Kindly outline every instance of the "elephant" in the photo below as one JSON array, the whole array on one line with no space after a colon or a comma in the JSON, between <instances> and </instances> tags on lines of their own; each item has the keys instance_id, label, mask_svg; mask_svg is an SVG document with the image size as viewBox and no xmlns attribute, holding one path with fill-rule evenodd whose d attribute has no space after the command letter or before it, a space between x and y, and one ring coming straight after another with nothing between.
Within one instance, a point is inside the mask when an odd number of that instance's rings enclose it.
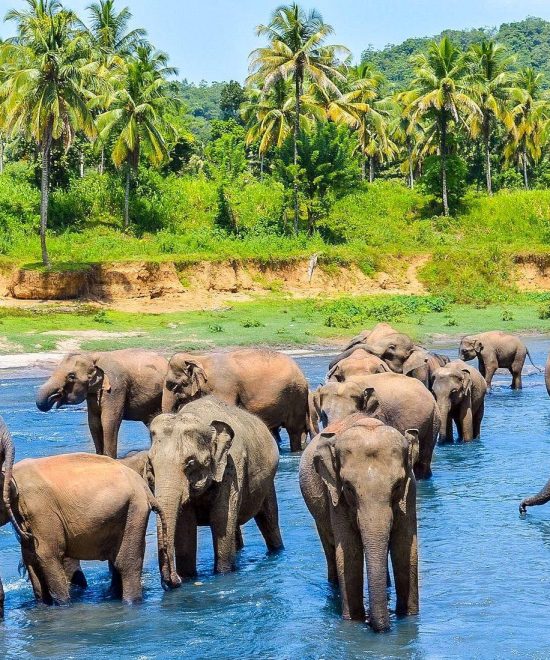
<instances>
[{"instance_id":1,"label":"elephant","mask_svg":"<svg viewBox=\"0 0 550 660\"><path fill-rule=\"evenodd\" d=\"M403 365L403 374L415 378L424 384L426 388L431 391L435 372L439 367L444 366L449 363L450 359L446 356L428 351L421 347L415 347L414 351L410 355Z\"/></svg>"},{"instance_id":2,"label":"elephant","mask_svg":"<svg viewBox=\"0 0 550 660\"><path fill-rule=\"evenodd\" d=\"M396 594L396 611L398 615L413 615L419 613L416 499L416 484L413 468L418 442L415 430L403 435L395 429L357 412L343 420L332 423L306 447L301 458L299 473L300 488L307 506L314 519L325 554L329 581L340 586L343 619L365 620L363 593L363 575L366 562L369 602L369 623L375 631L389 630L389 620L387 590L388 549L391 557Z\"/></svg>"},{"instance_id":3,"label":"elephant","mask_svg":"<svg viewBox=\"0 0 550 660\"><path fill-rule=\"evenodd\" d=\"M453 431L452 422L455 422L460 440L467 442L479 437L484 413L484 402L487 389L486 381L477 369L460 360L454 360L436 370L433 383L433 393L438 405L441 415L441 424L440 443L453 442Z\"/></svg>"},{"instance_id":4,"label":"elephant","mask_svg":"<svg viewBox=\"0 0 550 660\"><path fill-rule=\"evenodd\" d=\"M494 374L498 368L507 368L512 375L512 389L522 389L522 371L527 355L533 365L538 369L534 364L526 346L518 337L499 331L493 331L465 337L461 341L459 351L459 358L465 361L470 361L477 357L479 370L490 389Z\"/></svg>"},{"instance_id":5,"label":"elephant","mask_svg":"<svg viewBox=\"0 0 550 660\"><path fill-rule=\"evenodd\" d=\"M388 323L379 323L371 330L365 330L351 340L340 354L333 358L329 365L329 371L340 361L348 357L358 348L365 348L368 341L374 343L379 341L390 335L395 335L400 333Z\"/></svg>"},{"instance_id":6,"label":"elephant","mask_svg":"<svg viewBox=\"0 0 550 660\"><path fill-rule=\"evenodd\" d=\"M13 481L10 490L10 499L22 531L20 538L23 562L28 572L36 599L46 604L61 604L69 602L70 598L67 563L89 560L109 560L112 578L111 589L113 594L128 603L138 602L142 596L141 576L145 550L145 536L150 511L155 511L159 515L158 536L159 560L162 586L166 588L176 588L181 584L167 552L166 520L163 513L145 481L130 468L106 456L80 453L74 453L20 461L13 467ZM0 525L6 524L10 517L5 504L0 510Z\"/></svg>"},{"instance_id":7,"label":"elephant","mask_svg":"<svg viewBox=\"0 0 550 660\"><path fill-rule=\"evenodd\" d=\"M12 482L12 476L15 453L15 451L11 435L3 419L0 416L0 472L4 466L2 490L2 504L0 504L0 508L3 509L7 517L4 524L11 520L16 532L21 539L24 535L24 532L20 527L13 513L10 498L10 489ZM4 608L5 596L2 582L0 578L0 619L4 618Z\"/></svg>"},{"instance_id":8,"label":"elephant","mask_svg":"<svg viewBox=\"0 0 550 660\"><path fill-rule=\"evenodd\" d=\"M157 353L133 349L125 349L107 352L71 354L65 357L47 381L40 388L36 397L36 406L43 412L49 411L53 406L74 405L87 401L88 423L97 454L104 454L113 458L117 457L118 434L122 420L141 421L148 425L153 417L161 412L163 386L168 368L168 361Z\"/></svg>"},{"instance_id":9,"label":"elephant","mask_svg":"<svg viewBox=\"0 0 550 660\"><path fill-rule=\"evenodd\" d=\"M359 376L378 373L388 372L391 371L384 361L361 348L353 350L350 356L337 363L327 374L327 381L333 381L342 382L353 376Z\"/></svg>"},{"instance_id":10,"label":"elephant","mask_svg":"<svg viewBox=\"0 0 550 660\"><path fill-rule=\"evenodd\" d=\"M283 545L278 522L278 507L274 483L279 457L277 444L265 424L257 417L243 409L226 403L210 395L187 404L177 413L164 413L153 419L150 429L152 443L146 468L146 477L162 509L166 513L168 553L171 558L175 555L176 571L182 579L196 576L197 526L210 526L212 534L215 560L214 570L218 573L234 571L236 554L239 544L239 526L254 518L270 553L281 550Z\"/></svg>"},{"instance_id":11,"label":"elephant","mask_svg":"<svg viewBox=\"0 0 550 660\"><path fill-rule=\"evenodd\" d=\"M164 413L176 412L180 406L199 397L211 394L232 405L237 405L258 416L278 438L279 427L285 427L289 435L291 451L300 451L308 434L314 435L312 422L309 415L308 396L308 382L299 367L290 357L275 351L260 349L241 349L223 353L214 353L196 356L186 353L175 354L170 360L162 400L162 409Z\"/></svg>"},{"instance_id":12,"label":"elephant","mask_svg":"<svg viewBox=\"0 0 550 660\"><path fill-rule=\"evenodd\" d=\"M325 425L344 418L358 411L377 419L403 433L409 428L417 428L419 437L419 457L414 467L416 479L428 479L432 474L431 464L434 450L441 426L440 414L434 398L426 388L418 381L400 374L390 373L383 373L351 378L343 383L329 383L318 389L313 398L320 418Z\"/></svg>"},{"instance_id":13,"label":"elephant","mask_svg":"<svg viewBox=\"0 0 550 660\"><path fill-rule=\"evenodd\" d=\"M550 501L550 479L541 490L535 495L531 497L524 499L520 504L519 508L520 514L525 514L528 506L537 506L542 505Z\"/></svg>"}]
</instances>

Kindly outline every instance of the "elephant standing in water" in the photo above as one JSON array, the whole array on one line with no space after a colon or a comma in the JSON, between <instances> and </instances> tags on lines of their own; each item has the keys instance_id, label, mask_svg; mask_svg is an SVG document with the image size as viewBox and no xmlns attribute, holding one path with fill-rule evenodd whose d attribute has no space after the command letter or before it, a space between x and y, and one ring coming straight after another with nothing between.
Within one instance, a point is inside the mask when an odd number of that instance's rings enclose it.
<instances>
[{"instance_id":1,"label":"elephant standing in water","mask_svg":"<svg viewBox=\"0 0 550 660\"><path fill-rule=\"evenodd\" d=\"M175 588L181 583L172 566L166 543L166 523L163 513L144 480L130 468L108 457L89 454L75 453L20 461L13 467L13 475L17 488L12 485L10 494L15 514L22 528L21 543L23 561L28 571L35 597L46 604L69 602L70 577L67 573L67 563L84 560L108 560L111 568L113 594L129 603L140 601L142 594L141 576L145 550L145 535L150 512L155 511L159 516L158 534L159 562L163 587ZM9 512L6 505L0 509L0 526L8 522Z\"/></svg>"},{"instance_id":2,"label":"elephant standing in water","mask_svg":"<svg viewBox=\"0 0 550 660\"><path fill-rule=\"evenodd\" d=\"M88 423L97 454L104 454L113 458L117 457L118 433L122 420L141 421L148 425L153 417L161 412L163 386L168 368L167 359L155 353L141 350L128 349L108 352L71 354L64 358L54 372L38 391L35 404L43 412L49 411L53 406L74 405L87 401Z\"/></svg>"},{"instance_id":3,"label":"elephant standing in water","mask_svg":"<svg viewBox=\"0 0 550 660\"><path fill-rule=\"evenodd\" d=\"M274 483L279 457L277 444L265 424L255 416L242 409L209 396L187 404L176 414L163 414L154 419L150 427L152 443L146 468L146 476L166 517L167 523L169 557L175 556L177 572L183 579L196 576L197 526L209 526L212 532L216 572L225 573L234 570L239 526L254 518L269 550L276 551L283 547L278 521L278 509Z\"/></svg>"},{"instance_id":4,"label":"elephant standing in water","mask_svg":"<svg viewBox=\"0 0 550 660\"><path fill-rule=\"evenodd\" d=\"M435 371L433 386L433 393L438 405L441 415L441 422L440 443L453 442L453 420L457 428L459 439L467 442L479 437L484 413L484 403L487 387L485 380L478 370L459 360L454 360Z\"/></svg>"},{"instance_id":5,"label":"elephant standing in water","mask_svg":"<svg viewBox=\"0 0 550 660\"><path fill-rule=\"evenodd\" d=\"M299 472L300 486L306 504L315 521L326 557L329 581L339 584L342 602L342 614L345 619L365 620L363 593L363 575L366 562L369 599L369 623L375 631L383 631L389 628L387 585L388 551L391 556L397 600L396 609L398 615L411 615L419 612L416 500L416 484L413 469L418 444L415 431L405 435L379 421L360 414L355 415L330 425L307 446L302 456Z\"/></svg>"},{"instance_id":6,"label":"elephant standing in water","mask_svg":"<svg viewBox=\"0 0 550 660\"><path fill-rule=\"evenodd\" d=\"M522 389L522 371L527 355L535 367L528 350L524 343L517 337L500 331L492 331L466 337L462 339L459 350L460 359L467 361L478 358L478 365L480 373L485 379L488 387L491 387L493 377L498 368L507 368L512 375L512 389Z\"/></svg>"},{"instance_id":7,"label":"elephant standing in water","mask_svg":"<svg viewBox=\"0 0 550 660\"><path fill-rule=\"evenodd\" d=\"M431 462L441 425L439 409L432 395L418 380L390 372L350 378L343 383L330 382L313 393L313 401L320 419L326 425L359 411L384 423L395 428L402 433L411 428L417 429L419 437L419 453L417 462L414 467L416 479L427 479L432 475Z\"/></svg>"},{"instance_id":8,"label":"elephant standing in water","mask_svg":"<svg viewBox=\"0 0 550 660\"><path fill-rule=\"evenodd\" d=\"M308 432L314 437L313 427L309 412L308 398L309 390L307 380L298 366L290 357L278 352L262 349L243 349L224 353L215 353L196 356L185 353L176 354L171 358L162 399L162 409L164 413L176 412L181 406L202 396L213 395L229 404L241 407L258 416L277 437L279 428L284 427L289 434L291 451L300 451L305 442Z\"/></svg>"}]
</instances>

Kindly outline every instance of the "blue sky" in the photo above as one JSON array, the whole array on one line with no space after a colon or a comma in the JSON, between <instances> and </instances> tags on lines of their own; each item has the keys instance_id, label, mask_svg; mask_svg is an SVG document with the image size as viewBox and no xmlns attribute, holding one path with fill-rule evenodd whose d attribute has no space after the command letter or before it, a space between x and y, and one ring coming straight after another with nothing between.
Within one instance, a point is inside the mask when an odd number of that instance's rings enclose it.
<instances>
[{"instance_id":1,"label":"blue sky","mask_svg":"<svg viewBox=\"0 0 550 660\"><path fill-rule=\"evenodd\" d=\"M254 33L256 24L267 22L271 12L282 0L120 0L121 6L128 5L133 13L135 26L145 27L156 46L168 52L172 63L180 69L180 76L193 81L244 79L247 72L247 58L250 51L260 44ZM463 28L498 25L502 23L522 19L529 15L550 19L550 0L460 0L456 2L443 2L439 0L314 0L310 3L306 0L302 3L305 8L316 6L335 29L334 43L340 43L349 47L357 59L368 43L380 48L389 43L398 43L411 36L423 36L436 34L446 28ZM0 0L0 14L2 17L11 6L23 6L22 0ZM65 4L81 13L91 0L65 0ZM0 33L6 37L11 29L4 25Z\"/></svg>"}]
</instances>

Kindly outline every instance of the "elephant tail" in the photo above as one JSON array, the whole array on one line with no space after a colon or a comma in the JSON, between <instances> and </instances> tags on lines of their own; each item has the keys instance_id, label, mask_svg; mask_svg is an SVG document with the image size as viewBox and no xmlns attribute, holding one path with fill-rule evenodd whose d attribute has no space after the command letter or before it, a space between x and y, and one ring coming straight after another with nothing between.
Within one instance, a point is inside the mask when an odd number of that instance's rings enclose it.
<instances>
[{"instance_id":1,"label":"elephant tail","mask_svg":"<svg viewBox=\"0 0 550 660\"><path fill-rule=\"evenodd\" d=\"M164 512L160 505L154 496L148 485L146 483L146 491L149 504L151 508L159 518L160 525L157 526L159 538L159 546L165 554L170 576L170 582L172 587L181 585L181 580L177 574L173 563L173 559L168 551L168 546L167 541L168 535L167 528L167 524Z\"/></svg>"},{"instance_id":2,"label":"elephant tail","mask_svg":"<svg viewBox=\"0 0 550 660\"><path fill-rule=\"evenodd\" d=\"M543 369L542 369L536 365L534 363L528 349L526 349L527 355L533 367L535 367L541 374L543 371Z\"/></svg>"},{"instance_id":3,"label":"elephant tail","mask_svg":"<svg viewBox=\"0 0 550 660\"><path fill-rule=\"evenodd\" d=\"M0 470L3 462L5 465L5 471L2 498L10 520L19 539L23 539L29 542L33 538L31 534L23 530L14 515L11 504L11 486L14 460L15 456L15 449L11 435L4 421L0 417Z\"/></svg>"}]
</instances>

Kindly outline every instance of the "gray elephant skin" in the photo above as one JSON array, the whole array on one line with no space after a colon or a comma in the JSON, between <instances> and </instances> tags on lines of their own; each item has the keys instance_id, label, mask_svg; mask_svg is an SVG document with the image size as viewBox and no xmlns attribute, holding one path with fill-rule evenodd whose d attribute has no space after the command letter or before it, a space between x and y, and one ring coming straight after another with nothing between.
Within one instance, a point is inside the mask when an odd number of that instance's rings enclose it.
<instances>
[{"instance_id":1,"label":"gray elephant skin","mask_svg":"<svg viewBox=\"0 0 550 660\"><path fill-rule=\"evenodd\" d=\"M522 371L527 355L533 362L526 346L518 337L499 331L492 331L465 337L462 339L459 350L459 358L466 362L477 358L479 371L485 379L488 387L491 387L493 377L498 368L508 369L512 375L512 389L522 389Z\"/></svg>"},{"instance_id":2,"label":"gray elephant skin","mask_svg":"<svg viewBox=\"0 0 550 660\"><path fill-rule=\"evenodd\" d=\"M364 568L366 564L369 599L369 622L374 631L386 631L389 627L387 584L388 550L391 556L396 594L396 611L398 615L413 615L419 612L416 501L416 483L412 467L417 444L415 432L404 436L396 430L361 414L355 415L330 425L307 446L302 456L299 473L301 491L307 506L314 519L326 557L329 581L339 585L342 603L342 614L345 619L365 620L363 588Z\"/></svg>"},{"instance_id":3,"label":"gray elephant skin","mask_svg":"<svg viewBox=\"0 0 550 660\"><path fill-rule=\"evenodd\" d=\"M167 588L177 587L181 583L172 566L166 544L166 524L162 511L144 480L130 468L106 456L75 453L20 461L13 467L13 481L10 490L10 498L15 516L19 524L22 558L29 575L36 599L46 604L59 604L69 602L71 575L66 573L69 566L78 569L80 560L109 560L112 577L112 594L131 604L142 599L141 575L145 550L145 535L150 512L155 511L159 516L158 535L159 557L162 584ZM5 503L0 509L0 526L5 524L11 519Z\"/></svg>"},{"instance_id":4,"label":"gray elephant skin","mask_svg":"<svg viewBox=\"0 0 550 660\"><path fill-rule=\"evenodd\" d=\"M440 443L453 442L453 420L456 426L459 439L467 442L479 437L484 413L484 405L487 388L486 381L477 369L460 360L454 360L436 371L433 386L433 392L441 414L441 422Z\"/></svg>"},{"instance_id":5,"label":"gray elephant skin","mask_svg":"<svg viewBox=\"0 0 550 660\"><path fill-rule=\"evenodd\" d=\"M242 409L209 396L187 404L176 414L163 414L154 419L150 428L152 441L146 472L146 476L165 515L167 522L169 556L174 556L177 573L184 579L196 576L197 526L210 526L212 533L216 572L225 573L234 570L239 526L254 518L270 552L283 548L278 521L278 510L274 482L279 456L277 444L265 424L255 416Z\"/></svg>"},{"instance_id":6,"label":"gray elephant skin","mask_svg":"<svg viewBox=\"0 0 550 660\"><path fill-rule=\"evenodd\" d=\"M550 499L550 479L537 494L533 496L524 499L520 504L519 508L520 514L526 514L527 507L534 506L539 506L547 503Z\"/></svg>"},{"instance_id":7,"label":"gray elephant skin","mask_svg":"<svg viewBox=\"0 0 550 660\"><path fill-rule=\"evenodd\" d=\"M421 347L415 347L414 351L410 355L403 365L403 374L416 379L423 383L425 387L431 391L436 370L441 367L449 363L450 359L446 356L428 351Z\"/></svg>"},{"instance_id":8,"label":"gray elephant skin","mask_svg":"<svg viewBox=\"0 0 550 660\"><path fill-rule=\"evenodd\" d=\"M351 378L342 383L328 383L313 394L313 400L321 420L325 425L359 411L379 420L403 433L408 429L415 428L419 434L419 458L414 468L417 479L429 478L432 474L431 462L441 425L439 410L433 396L419 381L400 374L388 373L371 375Z\"/></svg>"},{"instance_id":9,"label":"gray elephant skin","mask_svg":"<svg viewBox=\"0 0 550 660\"><path fill-rule=\"evenodd\" d=\"M379 373L389 372L391 370L384 361L361 348L357 348L347 357L337 363L327 374L327 381L332 381L343 382L351 377Z\"/></svg>"},{"instance_id":10,"label":"gray elephant skin","mask_svg":"<svg viewBox=\"0 0 550 660\"><path fill-rule=\"evenodd\" d=\"M162 399L162 409L164 413L176 412L180 407L201 396L213 395L229 404L239 406L258 416L278 438L278 429L283 426L289 434L291 451L301 451L309 432L313 437L313 427L309 416L308 395L308 382L296 363L289 357L279 352L260 349L243 349L229 352L194 356L186 353L179 353L171 358Z\"/></svg>"},{"instance_id":11,"label":"gray elephant skin","mask_svg":"<svg viewBox=\"0 0 550 660\"><path fill-rule=\"evenodd\" d=\"M118 434L122 420L140 421L148 425L153 417L161 412L163 386L168 368L168 362L164 357L152 352L129 349L108 352L71 354L65 357L50 377L39 390L36 397L36 406L43 412L49 411L53 406L76 405L86 401L89 427L97 454L104 454L113 458L117 456Z\"/></svg>"}]
</instances>

